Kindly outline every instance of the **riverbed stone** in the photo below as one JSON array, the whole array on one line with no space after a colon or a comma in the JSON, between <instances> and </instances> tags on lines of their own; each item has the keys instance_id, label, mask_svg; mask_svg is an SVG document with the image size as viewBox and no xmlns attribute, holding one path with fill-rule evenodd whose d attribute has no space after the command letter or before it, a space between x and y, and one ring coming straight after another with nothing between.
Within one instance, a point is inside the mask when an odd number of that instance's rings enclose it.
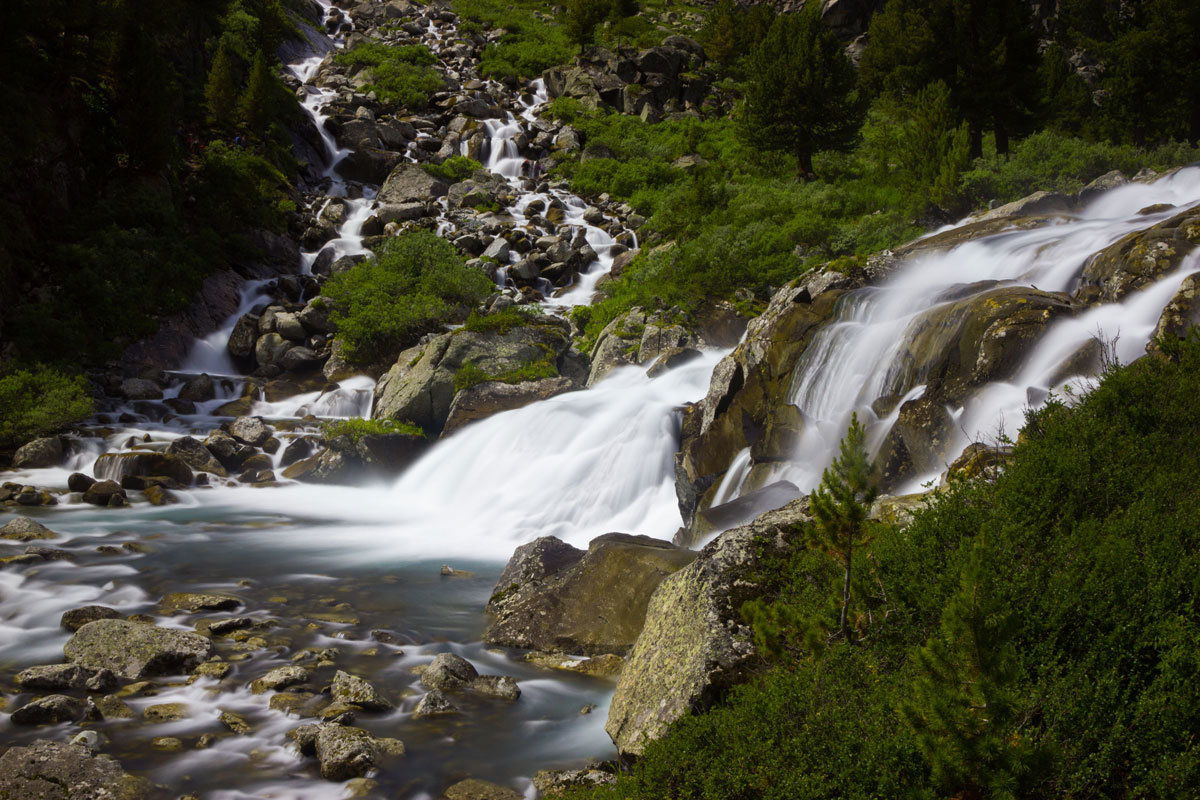
<instances>
[{"instance_id":1,"label":"riverbed stone","mask_svg":"<svg viewBox=\"0 0 1200 800\"><path fill-rule=\"evenodd\" d=\"M429 174L420 165L406 162L397 165L391 172L377 194L376 199L378 203L386 205L396 205L418 202L422 203L446 196L449 187L446 182Z\"/></svg>"},{"instance_id":2,"label":"riverbed stone","mask_svg":"<svg viewBox=\"0 0 1200 800\"><path fill-rule=\"evenodd\" d=\"M509 676L486 675L475 678L468 686L469 690L474 693L512 702L517 700L521 695L521 691L515 679Z\"/></svg>"},{"instance_id":3,"label":"riverbed stone","mask_svg":"<svg viewBox=\"0 0 1200 800\"><path fill-rule=\"evenodd\" d=\"M453 653L443 653L437 655L431 663L423 668L420 674L420 682L429 689L452 690L457 690L465 688L480 675L469 661Z\"/></svg>"},{"instance_id":4,"label":"riverbed stone","mask_svg":"<svg viewBox=\"0 0 1200 800\"><path fill-rule=\"evenodd\" d=\"M442 796L443 800L523 800L524 795L511 788L490 782L472 778L458 782L447 788Z\"/></svg>"},{"instance_id":5,"label":"riverbed stone","mask_svg":"<svg viewBox=\"0 0 1200 800\"><path fill-rule=\"evenodd\" d=\"M121 481L127 476L148 476L169 478L184 487L192 485L194 477L192 470L182 459L170 454L151 451L134 451L118 453L105 453L98 458L93 468L93 474L100 479Z\"/></svg>"},{"instance_id":6,"label":"riverbed stone","mask_svg":"<svg viewBox=\"0 0 1200 800\"><path fill-rule=\"evenodd\" d=\"M310 676L309 670L296 666L282 666L273 669L251 682L250 687L253 694L262 694L268 691L277 691L306 682Z\"/></svg>"},{"instance_id":7,"label":"riverbed stone","mask_svg":"<svg viewBox=\"0 0 1200 800\"><path fill-rule=\"evenodd\" d=\"M605 653L624 655L633 644L641 630L649 598L662 580L691 562L696 556L695 552L649 537L608 533L593 540L584 554L569 564L559 543L541 542L542 552L559 552L560 569L539 576L529 557L530 544L522 547L514 557L519 566L501 576L510 583L498 583L487 606L490 621L482 639L489 644L527 649L597 655ZM525 582L511 581L511 572L524 573Z\"/></svg>"},{"instance_id":8,"label":"riverbed stone","mask_svg":"<svg viewBox=\"0 0 1200 800\"><path fill-rule=\"evenodd\" d=\"M40 739L27 746L10 747L0 759L0 796L24 800L148 800L152 795L151 786L147 781L127 774L113 757L93 753L87 746Z\"/></svg>"},{"instance_id":9,"label":"riverbed stone","mask_svg":"<svg viewBox=\"0 0 1200 800\"><path fill-rule=\"evenodd\" d=\"M57 538L59 535L35 520L22 516L18 516L6 523L0 530L0 539L4 539L22 542L27 542L37 540L45 540Z\"/></svg>"},{"instance_id":10,"label":"riverbed stone","mask_svg":"<svg viewBox=\"0 0 1200 800\"><path fill-rule=\"evenodd\" d=\"M393 708L393 704L381 695L375 687L363 678L338 670L335 674L331 689L331 696L335 701L350 704L368 711L385 711Z\"/></svg>"},{"instance_id":11,"label":"riverbed stone","mask_svg":"<svg viewBox=\"0 0 1200 800\"><path fill-rule=\"evenodd\" d=\"M35 439L18 448L13 457L12 464L13 469L31 469L57 467L61 465L65 456L64 444L62 438L57 436L53 436Z\"/></svg>"},{"instance_id":12,"label":"riverbed stone","mask_svg":"<svg viewBox=\"0 0 1200 800\"><path fill-rule=\"evenodd\" d=\"M108 669L121 678L128 680L138 680L159 675L167 675L186 672L210 657L214 651L212 643L206 638L192 633L160 627L155 625L112 619L103 619L84 624L63 647L68 661L93 669Z\"/></svg>"},{"instance_id":13,"label":"riverbed stone","mask_svg":"<svg viewBox=\"0 0 1200 800\"><path fill-rule=\"evenodd\" d=\"M83 689L94 692L111 692L117 687L117 679L109 669L92 669L75 664L58 664L29 667L17 675L15 681L18 685L26 688L52 690Z\"/></svg>"},{"instance_id":14,"label":"riverbed stone","mask_svg":"<svg viewBox=\"0 0 1200 800\"><path fill-rule=\"evenodd\" d=\"M749 525L726 531L702 550L695 561L662 581L649 601L644 627L627 658L611 703L606 729L621 753L641 754L648 742L663 736L670 724L686 714L705 710L731 687L749 677L756 654L752 632L740 614L743 603L756 598L763 590L754 577L769 560L803 546L803 525L810 520L808 498L801 498L778 510L765 513Z\"/></svg>"},{"instance_id":15,"label":"riverbed stone","mask_svg":"<svg viewBox=\"0 0 1200 800\"><path fill-rule=\"evenodd\" d=\"M363 729L331 723L318 723L293 730L289 735L297 744L302 754L315 755L319 762L321 775L328 780L341 781L363 776L376 767L382 758L389 756L404 755L404 746L397 740L377 739Z\"/></svg>"},{"instance_id":16,"label":"riverbed stone","mask_svg":"<svg viewBox=\"0 0 1200 800\"><path fill-rule=\"evenodd\" d=\"M85 716L88 707L86 701L73 697L55 694L47 696L31 702L14 711L9 720L15 725L40 725L79 721Z\"/></svg>"},{"instance_id":17,"label":"riverbed stone","mask_svg":"<svg viewBox=\"0 0 1200 800\"><path fill-rule=\"evenodd\" d=\"M179 702L152 704L143 710L143 718L148 722L156 724L177 721L184 719L188 716L188 708L187 704Z\"/></svg>"},{"instance_id":18,"label":"riverbed stone","mask_svg":"<svg viewBox=\"0 0 1200 800\"><path fill-rule=\"evenodd\" d=\"M184 612L191 613L202 611L226 611L235 609L242 605L241 599L234 596L221 593L186 592L184 593L171 593L162 597L159 603L160 611L167 614Z\"/></svg>"},{"instance_id":19,"label":"riverbed stone","mask_svg":"<svg viewBox=\"0 0 1200 800\"><path fill-rule=\"evenodd\" d=\"M175 440L168 446L167 453L179 459L192 469L196 471L212 473L224 478L228 473L217 458L203 443L191 436L184 436Z\"/></svg>"},{"instance_id":20,"label":"riverbed stone","mask_svg":"<svg viewBox=\"0 0 1200 800\"><path fill-rule=\"evenodd\" d=\"M241 416L232 421L229 425L229 434L236 440L244 444L254 447L261 447L273 434L273 429L266 425L261 417Z\"/></svg>"},{"instance_id":21,"label":"riverbed stone","mask_svg":"<svg viewBox=\"0 0 1200 800\"><path fill-rule=\"evenodd\" d=\"M114 609L99 605L88 605L68 610L63 613L60 619L60 626L74 633L85 624L102 619L117 619L122 615Z\"/></svg>"},{"instance_id":22,"label":"riverbed stone","mask_svg":"<svg viewBox=\"0 0 1200 800\"><path fill-rule=\"evenodd\" d=\"M163 395L161 388L153 381L140 378L128 378L121 383L121 395L129 400L154 400L161 399Z\"/></svg>"},{"instance_id":23,"label":"riverbed stone","mask_svg":"<svg viewBox=\"0 0 1200 800\"><path fill-rule=\"evenodd\" d=\"M541 798L550 798L561 797L569 791L578 788L593 788L612 785L618 781L614 773L590 767L589 768L569 770L540 770L533 776L533 784Z\"/></svg>"},{"instance_id":24,"label":"riverbed stone","mask_svg":"<svg viewBox=\"0 0 1200 800\"><path fill-rule=\"evenodd\" d=\"M413 717L418 719L436 716L450 715L460 713L458 709L441 690L433 689L426 693L419 701L413 712Z\"/></svg>"},{"instance_id":25,"label":"riverbed stone","mask_svg":"<svg viewBox=\"0 0 1200 800\"><path fill-rule=\"evenodd\" d=\"M512 384L496 381L486 381L456 393L450 406L442 435L446 436L471 422L505 411L512 410L580 388L576 382L566 377L549 378Z\"/></svg>"},{"instance_id":26,"label":"riverbed stone","mask_svg":"<svg viewBox=\"0 0 1200 800\"><path fill-rule=\"evenodd\" d=\"M128 504L125 490L116 482L112 480L101 480L96 482L84 492L82 498L84 502L98 506L117 507Z\"/></svg>"}]
</instances>

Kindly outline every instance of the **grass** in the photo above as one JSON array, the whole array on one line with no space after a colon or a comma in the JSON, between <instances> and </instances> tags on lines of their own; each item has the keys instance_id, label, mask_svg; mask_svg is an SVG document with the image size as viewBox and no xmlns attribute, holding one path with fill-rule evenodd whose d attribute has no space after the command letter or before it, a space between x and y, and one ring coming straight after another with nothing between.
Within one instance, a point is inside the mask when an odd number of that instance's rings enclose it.
<instances>
[{"instance_id":1,"label":"grass","mask_svg":"<svg viewBox=\"0 0 1200 800\"><path fill-rule=\"evenodd\" d=\"M429 174L453 184L469 179L475 172L482 168L481 163L465 156L452 156L440 164L428 163L422 165L424 170Z\"/></svg>"},{"instance_id":2,"label":"grass","mask_svg":"<svg viewBox=\"0 0 1200 800\"><path fill-rule=\"evenodd\" d=\"M455 0L453 6L463 19L459 30L465 34L491 29L501 29L505 32L498 42L489 45L483 52L479 68L481 76L502 80L530 79L536 77L548 68L568 62L575 51L558 21L547 10L546 4L532 0Z\"/></svg>"},{"instance_id":3,"label":"grass","mask_svg":"<svg viewBox=\"0 0 1200 800\"><path fill-rule=\"evenodd\" d=\"M397 434L413 436L425 436L423 429L411 423L393 420L377 419L352 418L343 420L330 420L322 423L321 428L323 436L327 439L342 437L347 437L355 443L366 436L392 435Z\"/></svg>"},{"instance_id":4,"label":"grass","mask_svg":"<svg viewBox=\"0 0 1200 800\"><path fill-rule=\"evenodd\" d=\"M521 327L535 323L541 310L531 307L511 306L489 314L481 314L477 311L472 311L463 326L463 330L479 333L493 333L504 334L515 328Z\"/></svg>"},{"instance_id":5,"label":"grass","mask_svg":"<svg viewBox=\"0 0 1200 800\"><path fill-rule=\"evenodd\" d=\"M512 384L557 377L559 373L552 358L528 363L519 367L497 374L490 374L470 361L464 363L455 375L453 383L455 394L481 383L493 381Z\"/></svg>"},{"instance_id":6,"label":"grass","mask_svg":"<svg viewBox=\"0 0 1200 800\"><path fill-rule=\"evenodd\" d=\"M362 87L364 92L375 92L380 101L387 103L396 103L410 110L423 108L428 105L432 94L442 88L445 79L431 66L437 62L437 57L427 48L422 45L390 46L374 42L364 42L335 56L335 62L345 65L358 65L369 71L370 81Z\"/></svg>"}]
</instances>

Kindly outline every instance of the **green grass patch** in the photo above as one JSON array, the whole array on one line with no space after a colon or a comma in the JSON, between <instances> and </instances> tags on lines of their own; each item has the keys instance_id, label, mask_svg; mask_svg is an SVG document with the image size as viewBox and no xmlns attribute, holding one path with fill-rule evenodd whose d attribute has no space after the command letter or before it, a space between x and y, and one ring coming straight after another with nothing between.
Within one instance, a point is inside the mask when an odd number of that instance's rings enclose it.
<instances>
[{"instance_id":1,"label":"green grass patch","mask_svg":"<svg viewBox=\"0 0 1200 800\"><path fill-rule=\"evenodd\" d=\"M552 358L531 362L498 374L491 374L477 366L474 362L466 361L455 374L453 383L455 394L484 382L494 381L513 384L529 381L535 381L559 376L558 370Z\"/></svg>"},{"instance_id":2,"label":"green grass patch","mask_svg":"<svg viewBox=\"0 0 1200 800\"><path fill-rule=\"evenodd\" d=\"M568 62L575 52L558 20L548 12L547 4L531 0L454 0L453 5L463 21L459 28L464 34L489 29L501 29L505 32L498 42L488 45L480 61L479 72L483 77L501 80L535 78L547 69Z\"/></svg>"},{"instance_id":3,"label":"green grass patch","mask_svg":"<svg viewBox=\"0 0 1200 800\"><path fill-rule=\"evenodd\" d=\"M422 165L424 170L432 176L439 178L453 184L469 179L476 171L482 168L481 163L465 156L452 156L440 164L427 163Z\"/></svg>"},{"instance_id":4,"label":"green grass patch","mask_svg":"<svg viewBox=\"0 0 1200 800\"><path fill-rule=\"evenodd\" d=\"M49 367L35 365L28 368L12 370L0 377L0 446L14 447L38 436L58 431L91 416L93 405L83 376L68 374Z\"/></svg>"},{"instance_id":5,"label":"green grass patch","mask_svg":"<svg viewBox=\"0 0 1200 800\"><path fill-rule=\"evenodd\" d=\"M415 436L425 436L423 429L416 425L406 422L382 419L351 418L343 420L329 420L322 423L321 430L326 439L345 437L356 443L365 436L400 434Z\"/></svg>"},{"instance_id":6,"label":"green grass patch","mask_svg":"<svg viewBox=\"0 0 1200 800\"><path fill-rule=\"evenodd\" d=\"M540 309L529 307L511 306L489 314L481 314L477 311L472 311L463 326L463 330L479 333L493 333L504 334L515 328L523 327L535 323L540 313Z\"/></svg>"},{"instance_id":7,"label":"green grass patch","mask_svg":"<svg viewBox=\"0 0 1200 800\"><path fill-rule=\"evenodd\" d=\"M334 57L337 63L347 65L357 65L369 70L370 82L363 86L362 91L369 92L374 91L381 102L396 103L408 109L419 109L427 106L432 94L442 88L445 79L431 66L437 62L437 57L427 48L421 45L390 46L374 42L364 42L351 49L339 53Z\"/></svg>"}]
</instances>

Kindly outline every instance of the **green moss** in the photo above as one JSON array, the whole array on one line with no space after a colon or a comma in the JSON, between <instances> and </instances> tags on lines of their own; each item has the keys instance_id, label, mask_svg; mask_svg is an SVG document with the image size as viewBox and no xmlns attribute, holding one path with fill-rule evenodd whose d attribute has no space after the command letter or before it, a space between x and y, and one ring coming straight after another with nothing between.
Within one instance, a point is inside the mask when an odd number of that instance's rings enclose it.
<instances>
[{"instance_id":1,"label":"green moss","mask_svg":"<svg viewBox=\"0 0 1200 800\"><path fill-rule=\"evenodd\" d=\"M322 433L327 439L346 437L356 443L365 436L400 434L415 436L425 436L423 429L411 423L400 421L380 419L351 418L343 420L332 420L324 422L321 427Z\"/></svg>"},{"instance_id":2,"label":"green moss","mask_svg":"<svg viewBox=\"0 0 1200 800\"><path fill-rule=\"evenodd\" d=\"M513 384L529 381L535 381L558 376L558 371L552 358L548 357L545 359L531 362L497 374L490 374L470 361L464 363L455 375L453 384L455 393L462 391L484 382L494 381Z\"/></svg>"}]
</instances>

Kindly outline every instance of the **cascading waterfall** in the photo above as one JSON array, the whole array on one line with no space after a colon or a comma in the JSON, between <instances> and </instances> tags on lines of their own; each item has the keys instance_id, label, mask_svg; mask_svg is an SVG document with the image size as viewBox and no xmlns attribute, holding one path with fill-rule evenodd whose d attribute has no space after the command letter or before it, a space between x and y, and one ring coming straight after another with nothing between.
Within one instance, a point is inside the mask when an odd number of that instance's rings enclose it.
<instances>
[{"instance_id":1,"label":"cascading waterfall","mask_svg":"<svg viewBox=\"0 0 1200 800\"><path fill-rule=\"evenodd\" d=\"M789 400L803 412L805 426L791 461L777 470L775 478L789 480L805 491L818 485L823 468L831 461L853 411L868 425L869 443L877 448L895 419L895 411L880 420L871 405L882 397L912 399L922 394L924 376L912 372L906 354L919 321L945 304L1003 286L1027 286L1050 292L1073 292L1088 258L1131 232L1145 229L1200 201L1200 168L1189 168L1151 184L1132 184L1110 191L1067 220L1031 230L1003 232L944 251L915 256L882 285L860 289L841 299L835 320L816 334L794 370ZM981 388L959 408L949 409L958 424L957 439L947 451L956 454L968 441L989 440L1004 428L1012 435L1023 419L1024 408L1041 404L1048 392L1072 377L1058 375L1064 360L1097 335L1119 341L1117 355L1127 362L1142 352L1166 302L1197 261L1188 259L1181 271L1166 276L1149 288L1052 326L1013 380ZM748 460L740 459L725 481L742 489L748 474ZM913 478L902 490L915 490L932 475ZM1138 212L1155 204L1166 204L1167 209L1147 215ZM737 497L737 490L724 492L727 498Z\"/></svg>"}]
</instances>

